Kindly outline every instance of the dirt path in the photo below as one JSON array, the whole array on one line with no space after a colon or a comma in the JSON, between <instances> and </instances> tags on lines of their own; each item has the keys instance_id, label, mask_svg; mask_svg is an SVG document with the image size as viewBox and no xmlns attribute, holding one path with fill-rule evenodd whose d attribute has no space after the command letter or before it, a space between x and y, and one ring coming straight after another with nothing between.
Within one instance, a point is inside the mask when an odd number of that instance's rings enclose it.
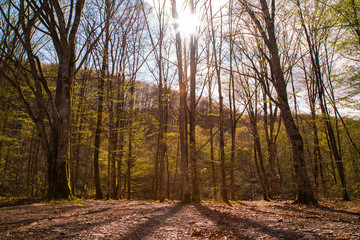
<instances>
[{"instance_id":1,"label":"dirt path","mask_svg":"<svg viewBox=\"0 0 360 240\"><path fill-rule=\"evenodd\" d=\"M0 206L0 239L143 239L147 240L156 239L305 239L309 240L322 239L360 239L360 201L345 202L337 201L330 201L322 202L320 207L293 205L288 201L274 202L257 201L253 202L240 202L234 203L230 206L221 203L205 202L200 205L186 205L178 203L159 203L147 201L101 201L85 200L84 204L76 205L49 203L38 203L12 206L6 205Z\"/></svg>"}]
</instances>

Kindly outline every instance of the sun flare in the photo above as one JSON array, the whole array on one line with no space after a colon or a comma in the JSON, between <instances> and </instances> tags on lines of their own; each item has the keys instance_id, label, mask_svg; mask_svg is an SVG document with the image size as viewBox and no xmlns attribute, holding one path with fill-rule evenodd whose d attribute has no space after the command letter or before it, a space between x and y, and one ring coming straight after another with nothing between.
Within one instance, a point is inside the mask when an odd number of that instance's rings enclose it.
<instances>
[{"instance_id":1,"label":"sun flare","mask_svg":"<svg viewBox=\"0 0 360 240\"><path fill-rule=\"evenodd\" d=\"M185 9L179 12L177 21L178 23L178 30L183 37L188 37L192 35L193 34L195 34L199 26L199 22L200 22L198 17L197 14L193 14L190 9Z\"/></svg>"}]
</instances>

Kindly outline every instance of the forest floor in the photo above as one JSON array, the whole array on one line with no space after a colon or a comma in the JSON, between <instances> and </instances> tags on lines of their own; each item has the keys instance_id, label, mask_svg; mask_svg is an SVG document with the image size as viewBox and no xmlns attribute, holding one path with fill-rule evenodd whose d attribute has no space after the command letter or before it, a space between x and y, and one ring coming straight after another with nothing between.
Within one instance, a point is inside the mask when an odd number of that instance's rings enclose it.
<instances>
[{"instance_id":1,"label":"forest floor","mask_svg":"<svg viewBox=\"0 0 360 240\"><path fill-rule=\"evenodd\" d=\"M0 239L142 239L146 240L159 239L301 239L305 240L326 239L360 239L360 200L345 202L337 200L320 200L320 206L312 206L296 205L288 201L245 201L233 202L229 205L216 202L203 202L199 204L183 204L175 202L160 203L149 201L106 201L84 200L80 203L67 203L52 202L48 203L40 202L16 202L12 201L0 203Z\"/></svg>"}]
</instances>

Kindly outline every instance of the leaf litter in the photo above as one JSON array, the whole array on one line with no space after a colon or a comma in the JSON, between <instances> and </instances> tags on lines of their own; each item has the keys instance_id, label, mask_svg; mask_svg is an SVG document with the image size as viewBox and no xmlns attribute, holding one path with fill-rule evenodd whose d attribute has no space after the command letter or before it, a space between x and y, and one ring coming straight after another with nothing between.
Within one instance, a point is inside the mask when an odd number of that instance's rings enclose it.
<instances>
[{"instance_id":1,"label":"leaf litter","mask_svg":"<svg viewBox=\"0 0 360 240\"><path fill-rule=\"evenodd\" d=\"M321 201L319 206L294 205L289 201L239 201L228 204L206 201L199 204L184 204L177 202L160 203L151 201L119 201L111 200L105 201L83 200L83 204L60 204L52 203L6 204L0 205L0 239L142 239L146 240L163 239L300 239L305 240L328 239L360 239L360 200L355 200L348 202L327 199Z\"/></svg>"}]
</instances>

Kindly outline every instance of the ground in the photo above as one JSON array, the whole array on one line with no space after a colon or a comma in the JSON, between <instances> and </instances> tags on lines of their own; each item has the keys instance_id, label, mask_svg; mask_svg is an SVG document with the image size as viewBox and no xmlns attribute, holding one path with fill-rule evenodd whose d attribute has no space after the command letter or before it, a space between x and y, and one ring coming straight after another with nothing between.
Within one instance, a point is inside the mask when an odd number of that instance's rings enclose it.
<instances>
[{"instance_id":1,"label":"ground","mask_svg":"<svg viewBox=\"0 0 360 240\"><path fill-rule=\"evenodd\" d=\"M322 200L319 206L294 205L289 201L245 201L233 202L229 205L216 202L203 202L199 204L183 204L176 202L161 203L149 201L106 201L84 200L80 203L59 203L7 202L0 204L0 239L142 239L146 240L159 239L301 239L305 240L326 239L360 239L360 201L345 202L337 200Z\"/></svg>"}]
</instances>

